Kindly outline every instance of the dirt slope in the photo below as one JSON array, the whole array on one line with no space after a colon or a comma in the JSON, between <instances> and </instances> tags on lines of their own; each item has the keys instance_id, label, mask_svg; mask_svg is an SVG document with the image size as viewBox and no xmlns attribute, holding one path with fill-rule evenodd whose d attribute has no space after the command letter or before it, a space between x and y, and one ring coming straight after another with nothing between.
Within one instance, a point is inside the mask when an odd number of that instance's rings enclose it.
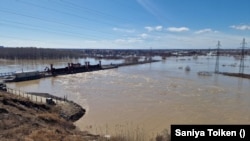
<instances>
[{"instance_id":1,"label":"dirt slope","mask_svg":"<svg viewBox=\"0 0 250 141\"><path fill-rule=\"evenodd\" d=\"M81 141L94 140L99 137L92 135L87 132L83 132L76 129L72 122L65 119L59 116L58 107L54 106L50 106L43 104L35 103L31 102L26 99L18 97L17 96L0 91L0 140L3 141Z\"/></svg>"}]
</instances>

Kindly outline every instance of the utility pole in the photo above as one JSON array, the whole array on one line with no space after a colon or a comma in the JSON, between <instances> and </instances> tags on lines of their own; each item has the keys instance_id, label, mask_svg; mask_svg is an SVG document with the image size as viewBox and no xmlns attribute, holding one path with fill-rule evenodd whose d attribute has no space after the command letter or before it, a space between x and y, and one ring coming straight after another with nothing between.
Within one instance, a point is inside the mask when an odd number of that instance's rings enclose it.
<instances>
[{"instance_id":1,"label":"utility pole","mask_svg":"<svg viewBox=\"0 0 250 141\"><path fill-rule=\"evenodd\" d=\"M217 46L216 60L215 71L215 73L219 73L219 60L220 52L219 54L221 43L220 45L220 41L218 41Z\"/></svg>"},{"instance_id":2,"label":"utility pole","mask_svg":"<svg viewBox=\"0 0 250 141\"><path fill-rule=\"evenodd\" d=\"M149 59L151 63L152 60L152 47L150 47L150 58Z\"/></svg>"},{"instance_id":3,"label":"utility pole","mask_svg":"<svg viewBox=\"0 0 250 141\"><path fill-rule=\"evenodd\" d=\"M243 38L243 40L241 44L242 44L241 53L240 61L240 65L239 68L240 66L239 70L239 74L243 74L244 72L244 63L245 49L246 45L245 38Z\"/></svg>"}]
</instances>

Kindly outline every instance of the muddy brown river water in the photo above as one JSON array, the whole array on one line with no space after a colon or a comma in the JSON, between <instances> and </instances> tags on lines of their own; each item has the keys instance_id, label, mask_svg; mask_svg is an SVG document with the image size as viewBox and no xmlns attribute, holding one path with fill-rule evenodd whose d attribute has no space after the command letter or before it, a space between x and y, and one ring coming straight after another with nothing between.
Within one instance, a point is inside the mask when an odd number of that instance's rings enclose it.
<instances>
[{"instance_id":1,"label":"muddy brown river water","mask_svg":"<svg viewBox=\"0 0 250 141\"><path fill-rule=\"evenodd\" d=\"M118 132L125 132L132 129L136 131L139 130L146 136L153 136L165 129L169 130L171 124L250 124L250 80L234 77L213 74L212 76L201 76L197 75L197 71L214 71L215 65L215 57L202 56L195 60L191 57L176 58L174 57L160 62L133 66L121 67L117 69L83 73L47 78L36 80L8 84L9 87L31 92L44 92L53 94L61 97L65 96L83 106L87 111L83 118L75 123L81 130L87 130L93 133L100 134L115 134ZM239 68L239 61L231 57L221 57L220 64L220 71L233 72L238 72ZM1 71L7 71L14 68L21 68L20 64L3 63L3 59ZM245 72L250 73L250 62L247 58L244 65L246 65ZM42 63L29 66L33 69L40 69L44 67ZM188 65L192 68L190 72L185 72L184 67ZM63 60L61 63L66 64Z\"/></svg>"}]
</instances>

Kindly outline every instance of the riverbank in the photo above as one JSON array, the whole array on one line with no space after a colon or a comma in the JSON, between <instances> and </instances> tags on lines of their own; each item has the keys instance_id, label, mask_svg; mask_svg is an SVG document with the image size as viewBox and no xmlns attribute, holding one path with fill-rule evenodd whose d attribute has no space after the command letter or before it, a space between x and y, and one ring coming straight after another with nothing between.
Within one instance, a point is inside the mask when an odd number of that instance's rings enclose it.
<instances>
[{"instance_id":1,"label":"riverbank","mask_svg":"<svg viewBox=\"0 0 250 141\"><path fill-rule=\"evenodd\" d=\"M37 103L29 101L25 98L18 96L2 91L0 91L0 137L1 141L18 140L30 141L37 140L41 141L56 140L69 141L67 140L78 141L96 140L99 136L92 135L85 131L79 131L73 123L73 122L82 117L78 115L78 117L74 114L72 114L71 110L67 104L63 106L58 106L60 105L55 106L44 104ZM64 116L61 114L64 113Z\"/></svg>"}]
</instances>

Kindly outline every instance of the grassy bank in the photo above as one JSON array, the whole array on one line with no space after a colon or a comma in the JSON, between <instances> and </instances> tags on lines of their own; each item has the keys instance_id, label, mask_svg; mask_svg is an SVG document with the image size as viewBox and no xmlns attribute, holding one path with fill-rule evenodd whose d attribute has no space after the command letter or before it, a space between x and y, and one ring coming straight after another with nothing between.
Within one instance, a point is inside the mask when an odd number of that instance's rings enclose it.
<instances>
[{"instance_id":1,"label":"grassy bank","mask_svg":"<svg viewBox=\"0 0 250 141\"><path fill-rule=\"evenodd\" d=\"M170 136L168 132L168 130L163 130L162 132L157 134L153 136L148 136L145 132L143 128L136 127L136 128L131 127L127 128L122 127L118 127L117 129L116 127L116 132L114 134L110 135L106 134L107 135L102 136L97 140L100 141L134 141L170 141Z\"/></svg>"},{"instance_id":2,"label":"grassy bank","mask_svg":"<svg viewBox=\"0 0 250 141\"><path fill-rule=\"evenodd\" d=\"M76 129L76 128L72 122L65 119L61 117L58 113L58 108L44 104L36 103L30 101L25 98L19 97L15 95L0 91L0 140L3 141L63 141L86 141L92 139L97 139L99 136L92 135L87 132L82 132Z\"/></svg>"}]
</instances>

